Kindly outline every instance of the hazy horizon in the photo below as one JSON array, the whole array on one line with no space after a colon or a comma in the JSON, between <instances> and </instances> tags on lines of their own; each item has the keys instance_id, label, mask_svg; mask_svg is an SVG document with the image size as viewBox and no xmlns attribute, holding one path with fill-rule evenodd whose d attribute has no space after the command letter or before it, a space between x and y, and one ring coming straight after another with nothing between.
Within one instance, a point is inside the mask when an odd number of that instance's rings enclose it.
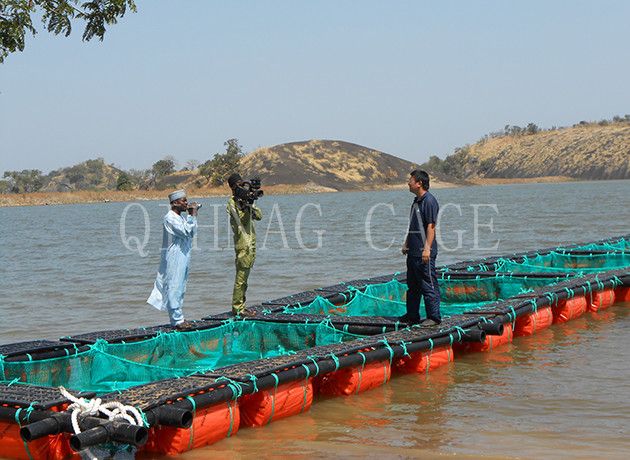
<instances>
[{"instance_id":1,"label":"hazy horizon","mask_svg":"<svg viewBox=\"0 0 630 460\"><path fill-rule=\"evenodd\" d=\"M470 2L332 2L303 3L290 1L177 3L156 0L138 3L138 12L109 27L103 42L80 42L84 24L74 23L71 37L52 36L37 22L38 35L27 38L25 52L11 54L0 67L0 171L38 169L47 172L98 157L123 169L145 169L168 154L176 158L180 167L192 159L203 162L222 150L225 139L238 138L246 152L279 144L312 139L333 139L354 143L421 164L432 155L444 157L457 148L509 125L570 126L582 120L593 121L630 113L630 93L626 90L630 59L625 30L630 19L630 4L622 1L505 3L497 0Z\"/></svg>"}]
</instances>

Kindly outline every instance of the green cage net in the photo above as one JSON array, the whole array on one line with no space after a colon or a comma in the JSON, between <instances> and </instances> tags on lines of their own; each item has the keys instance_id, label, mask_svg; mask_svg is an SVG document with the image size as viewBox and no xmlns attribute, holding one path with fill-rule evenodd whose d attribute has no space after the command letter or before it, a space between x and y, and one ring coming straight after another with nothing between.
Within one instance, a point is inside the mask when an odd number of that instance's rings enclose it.
<instances>
[{"instance_id":1,"label":"green cage net","mask_svg":"<svg viewBox=\"0 0 630 460\"><path fill-rule=\"evenodd\" d=\"M595 243L591 243L569 248L573 251L577 250L584 251L630 251L630 240L623 238L618 240L613 242ZM561 250L565 248L557 248Z\"/></svg>"},{"instance_id":2,"label":"green cage net","mask_svg":"<svg viewBox=\"0 0 630 460\"><path fill-rule=\"evenodd\" d=\"M623 252L612 252L604 254L576 254L557 252L550 252L552 253L526 258L522 262L518 262L508 259L500 259L495 263L496 271L501 272L526 273L529 272L554 272L595 273L604 270L608 270L627 267L630 266L630 254Z\"/></svg>"},{"instance_id":3,"label":"green cage net","mask_svg":"<svg viewBox=\"0 0 630 460\"><path fill-rule=\"evenodd\" d=\"M158 380L185 376L247 361L289 354L316 346L336 344L362 337L338 330L324 323L278 323L255 321L233 321L222 326L200 331L163 333L150 339L136 342L111 344L101 339L88 350L75 355L43 360L11 362L0 360L0 381L10 381L55 387L60 385L83 391L94 391L100 394L123 389Z\"/></svg>"},{"instance_id":4,"label":"green cage net","mask_svg":"<svg viewBox=\"0 0 630 460\"><path fill-rule=\"evenodd\" d=\"M440 309L443 316L458 314L481 307L489 302L506 299L513 296L529 292L538 287L555 283L567 277L514 277L505 274L492 277L478 277L470 279L456 279L446 276L439 280L441 299ZM334 304L322 297L317 298L308 304L299 306L285 307L283 314L306 314L352 316L402 316L406 311L405 303L407 286L397 280L393 280L387 283L368 285L364 291L351 288L352 295L348 301L342 304Z\"/></svg>"}]
</instances>

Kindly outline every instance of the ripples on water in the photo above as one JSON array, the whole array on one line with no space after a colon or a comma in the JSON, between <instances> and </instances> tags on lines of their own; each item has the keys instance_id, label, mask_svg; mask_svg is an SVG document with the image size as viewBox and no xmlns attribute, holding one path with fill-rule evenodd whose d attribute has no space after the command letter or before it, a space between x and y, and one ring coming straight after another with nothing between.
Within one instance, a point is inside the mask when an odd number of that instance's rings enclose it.
<instances>
[{"instance_id":1,"label":"ripples on water","mask_svg":"<svg viewBox=\"0 0 630 460\"><path fill-rule=\"evenodd\" d=\"M320 401L306 414L275 423L261 430L245 429L232 439L184 456L204 459L209 453L251 455L275 445L274 454L332 456L336 455L393 457L479 454L515 457L623 457L630 449L627 433L630 422L629 318L627 308L615 307L610 311L576 320L488 354L471 354L428 376L404 376L361 396ZM0 208L1 254L0 343L80 333L102 329L142 326L167 322L166 316L146 304L158 264L161 239L161 218L167 208L159 202L142 202L149 215L150 229L146 258L126 249L121 240L120 220L127 203L116 203L44 207ZM257 225L259 254L251 276L248 300L252 303L342 281L404 270L404 260L399 253L412 196L404 191L312 195L266 196L259 202L266 217ZM630 232L630 180L586 183L536 184L434 190L442 206L453 203L443 217L442 232L446 247L456 247L456 231L463 230L463 247L452 252L442 249L437 263L442 264L494 254L529 250L574 241L592 240ZM216 224L214 204L218 218L218 246L213 227L200 227L183 311L190 319L228 310L234 270L223 198L202 199L200 225ZM305 246L312 247L318 242L315 231L324 230L322 249L311 251L300 249L295 231L295 216L307 202L321 205L322 216L312 207L304 208L301 233ZM139 207L130 208L126 221L126 235L144 238L144 219ZM481 250L473 246L473 205L496 205L498 213L488 206L479 207L479 223L493 222L494 232L479 226ZM370 229L374 245L383 249L395 238L390 250L371 250L366 238L366 214L376 202ZM288 241L284 245L277 210ZM266 250L262 249L268 227ZM498 239L498 248L489 250Z\"/></svg>"}]
</instances>

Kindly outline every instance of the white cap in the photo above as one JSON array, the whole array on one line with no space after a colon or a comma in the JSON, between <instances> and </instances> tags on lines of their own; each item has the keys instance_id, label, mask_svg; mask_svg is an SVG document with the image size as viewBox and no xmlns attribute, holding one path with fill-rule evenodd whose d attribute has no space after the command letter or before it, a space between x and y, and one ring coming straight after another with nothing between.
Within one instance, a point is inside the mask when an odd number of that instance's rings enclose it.
<instances>
[{"instance_id":1,"label":"white cap","mask_svg":"<svg viewBox=\"0 0 630 460\"><path fill-rule=\"evenodd\" d=\"M185 190L181 189L173 192L168 195L169 201L172 202L181 198L182 198L186 197L186 193Z\"/></svg>"}]
</instances>

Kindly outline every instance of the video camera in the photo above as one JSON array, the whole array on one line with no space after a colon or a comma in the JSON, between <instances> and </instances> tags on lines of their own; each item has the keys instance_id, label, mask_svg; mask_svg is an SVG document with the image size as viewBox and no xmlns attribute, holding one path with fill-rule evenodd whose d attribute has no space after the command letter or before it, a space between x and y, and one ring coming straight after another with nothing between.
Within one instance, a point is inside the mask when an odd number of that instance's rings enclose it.
<instances>
[{"instance_id":1,"label":"video camera","mask_svg":"<svg viewBox=\"0 0 630 460\"><path fill-rule=\"evenodd\" d=\"M260 178L256 177L247 181L243 181L240 185L235 188L234 192L234 196L237 200L251 204L259 198L265 194L261 188L261 182Z\"/></svg>"}]
</instances>

